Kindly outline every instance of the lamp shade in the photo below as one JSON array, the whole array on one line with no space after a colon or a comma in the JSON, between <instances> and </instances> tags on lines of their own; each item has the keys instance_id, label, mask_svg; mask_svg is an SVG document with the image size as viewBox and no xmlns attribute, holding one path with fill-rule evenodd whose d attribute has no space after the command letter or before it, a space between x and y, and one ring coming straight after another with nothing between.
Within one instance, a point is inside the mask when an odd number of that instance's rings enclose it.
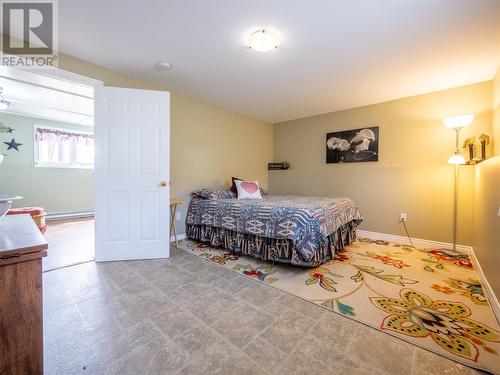
<instances>
[{"instance_id":1,"label":"lamp shade","mask_svg":"<svg viewBox=\"0 0 500 375\"><path fill-rule=\"evenodd\" d=\"M474 115L469 114L467 115L463 115L450 117L445 119L444 120L443 122L445 126L451 129L467 127L472 121L474 119Z\"/></svg>"},{"instance_id":2,"label":"lamp shade","mask_svg":"<svg viewBox=\"0 0 500 375\"><path fill-rule=\"evenodd\" d=\"M448 160L448 164L458 165L462 165L465 164L465 160L464 157L460 151L456 151Z\"/></svg>"}]
</instances>

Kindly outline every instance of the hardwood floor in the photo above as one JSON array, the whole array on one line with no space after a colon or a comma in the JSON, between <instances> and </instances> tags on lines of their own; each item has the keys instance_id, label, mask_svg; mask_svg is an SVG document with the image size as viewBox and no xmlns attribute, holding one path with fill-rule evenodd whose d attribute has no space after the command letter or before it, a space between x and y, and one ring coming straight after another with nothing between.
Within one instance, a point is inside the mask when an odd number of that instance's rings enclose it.
<instances>
[{"instance_id":1,"label":"hardwood floor","mask_svg":"<svg viewBox=\"0 0 500 375\"><path fill-rule=\"evenodd\" d=\"M45 235L49 245L48 252L48 256L43 259L43 270L46 271L92 260L94 259L94 222L93 218L82 218L78 219L51 221L47 221L47 231Z\"/></svg>"}]
</instances>

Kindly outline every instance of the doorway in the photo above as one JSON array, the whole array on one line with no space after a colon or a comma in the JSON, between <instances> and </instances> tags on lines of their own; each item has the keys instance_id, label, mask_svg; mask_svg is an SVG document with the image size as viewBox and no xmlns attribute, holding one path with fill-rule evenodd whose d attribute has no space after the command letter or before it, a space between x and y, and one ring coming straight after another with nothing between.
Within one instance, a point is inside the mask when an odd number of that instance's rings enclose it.
<instances>
[{"instance_id":1,"label":"doorway","mask_svg":"<svg viewBox=\"0 0 500 375\"><path fill-rule=\"evenodd\" d=\"M43 261L43 271L64 267L91 260L103 261L162 258L169 257L169 206L170 184L169 170L170 148L170 96L168 92L108 87L103 86L102 82L59 69L50 69L23 71L0 66L0 85L9 104L0 115L12 126L17 143L22 149L7 155L0 169L0 193L24 196L23 200L16 202L17 206L41 207L46 214L47 223L48 255ZM29 125L19 125L27 120Z\"/></svg>"},{"instance_id":2,"label":"doorway","mask_svg":"<svg viewBox=\"0 0 500 375\"><path fill-rule=\"evenodd\" d=\"M93 226L94 202L94 87L102 86L102 82L58 69L49 69L24 71L1 66L0 71L0 84L3 96L8 104L0 113L0 123L5 131L0 134L2 148L0 153L4 155L3 162L0 166L0 192L22 196L13 208L41 208L41 210L26 210L34 216L41 230L45 232L49 245L48 255L43 260L43 270L47 271L87 261L94 260L94 230ZM4 143L13 141L19 147L8 149Z\"/></svg>"}]
</instances>

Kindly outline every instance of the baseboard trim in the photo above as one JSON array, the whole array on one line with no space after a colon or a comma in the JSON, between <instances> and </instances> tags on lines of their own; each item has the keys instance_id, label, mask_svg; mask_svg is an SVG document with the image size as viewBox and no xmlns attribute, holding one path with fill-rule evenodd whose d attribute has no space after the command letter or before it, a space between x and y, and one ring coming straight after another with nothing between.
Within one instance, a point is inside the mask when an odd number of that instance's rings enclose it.
<instances>
[{"instance_id":1,"label":"baseboard trim","mask_svg":"<svg viewBox=\"0 0 500 375\"><path fill-rule=\"evenodd\" d=\"M61 220L65 219L76 218L93 217L94 215L94 211L76 211L74 212L69 212L53 213L47 214L46 219L47 221L56 220Z\"/></svg>"},{"instance_id":2,"label":"baseboard trim","mask_svg":"<svg viewBox=\"0 0 500 375\"><path fill-rule=\"evenodd\" d=\"M464 254L467 254L471 259L479 276L481 284L490 303L490 306L497 321L500 325L500 302L488 281L474 252L473 247L465 245L457 245L456 250ZM363 230L357 230L357 236L376 240L378 239L395 243L410 245L410 241L407 237ZM452 249L453 247L452 243L447 243L429 240L420 239L411 237L415 247L430 248L437 248Z\"/></svg>"},{"instance_id":3,"label":"baseboard trim","mask_svg":"<svg viewBox=\"0 0 500 375\"><path fill-rule=\"evenodd\" d=\"M404 236L395 235L376 232L361 230L358 229L357 232L358 236L373 239L379 239L391 242L403 244L410 245L410 242L408 238ZM416 238L412 238L413 244L418 247L431 248L438 248L453 249L453 244L449 243L435 241ZM461 245L457 244L456 250L465 254L468 254L472 252L472 247L467 245Z\"/></svg>"},{"instance_id":4,"label":"baseboard trim","mask_svg":"<svg viewBox=\"0 0 500 375\"><path fill-rule=\"evenodd\" d=\"M178 234L177 236L177 240L179 241L183 240L187 238L186 234L185 233L183 234ZM170 242L174 242L175 240L174 236L171 236L170 238Z\"/></svg>"},{"instance_id":5,"label":"baseboard trim","mask_svg":"<svg viewBox=\"0 0 500 375\"><path fill-rule=\"evenodd\" d=\"M475 268L479 275L481 284L490 303L490 305L495 316L498 324L500 325L500 302L493 290L487 279L477 258L473 250L467 255L469 255Z\"/></svg>"}]
</instances>

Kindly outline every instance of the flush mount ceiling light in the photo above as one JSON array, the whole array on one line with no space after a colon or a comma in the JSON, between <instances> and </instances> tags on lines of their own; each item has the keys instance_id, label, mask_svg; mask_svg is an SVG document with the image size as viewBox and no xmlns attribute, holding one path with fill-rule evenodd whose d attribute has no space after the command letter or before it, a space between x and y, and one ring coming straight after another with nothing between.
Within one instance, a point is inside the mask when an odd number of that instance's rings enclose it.
<instances>
[{"instance_id":1,"label":"flush mount ceiling light","mask_svg":"<svg viewBox=\"0 0 500 375\"><path fill-rule=\"evenodd\" d=\"M3 95L3 88L0 87L0 110L4 110L8 108L10 106L10 102L5 99Z\"/></svg>"},{"instance_id":2,"label":"flush mount ceiling light","mask_svg":"<svg viewBox=\"0 0 500 375\"><path fill-rule=\"evenodd\" d=\"M267 52L274 49L278 48L279 42L278 35L274 32L268 29L261 29L250 34L248 41L248 48L260 52Z\"/></svg>"},{"instance_id":3,"label":"flush mount ceiling light","mask_svg":"<svg viewBox=\"0 0 500 375\"><path fill-rule=\"evenodd\" d=\"M159 62L156 66L157 69L161 71L166 71L172 68L172 65L170 63L166 62Z\"/></svg>"}]
</instances>

